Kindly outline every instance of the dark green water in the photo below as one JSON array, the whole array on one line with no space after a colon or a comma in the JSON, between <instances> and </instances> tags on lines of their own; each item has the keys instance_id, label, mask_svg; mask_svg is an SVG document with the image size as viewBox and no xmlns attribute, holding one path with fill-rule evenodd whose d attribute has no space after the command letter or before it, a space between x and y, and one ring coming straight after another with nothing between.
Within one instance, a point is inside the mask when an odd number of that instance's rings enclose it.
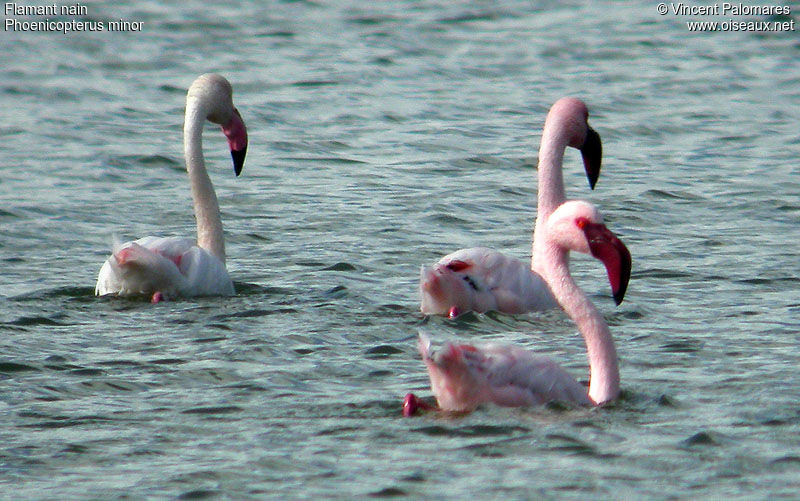
<instances>
[{"instance_id":1,"label":"dark green water","mask_svg":"<svg viewBox=\"0 0 800 501\"><path fill-rule=\"evenodd\" d=\"M795 33L689 33L682 17L658 15L656 3L466 2L297 2L88 4L88 19L142 21L142 32L88 33L0 33L0 415L0 496L8 499L418 497L625 499L795 497L800 483L800 386L797 382L800 299L797 225L800 220L800 40ZM536 153L544 117L551 103L567 94L588 102L593 126L604 140L604 168L595 192L588 191L576 151L566 158L567 194L595 202L634 255L634 272L624 304L615 309L599 262L575 256L572 270L611 324L621 361L623 398L603 410L483 408L466 417L401 419L400 402L408 390L429 396L427 376L414 344L419 329L438 339L513 341L556 358L580 379L586 376L585 349L571 322L558 312L530 316L469 315L454 322L418 314L418 267L458 248L484 244L527 259L535 210ZM194 223L182 161L181 126L186 87L207 70L227 75L251 136L244 175L234 179L222 135L210 125L205 136L206 156L222 207L230 269L238 295L158 304L93 298L94 283L113 236L193 235Z\"/></svg>"}]
</instances>

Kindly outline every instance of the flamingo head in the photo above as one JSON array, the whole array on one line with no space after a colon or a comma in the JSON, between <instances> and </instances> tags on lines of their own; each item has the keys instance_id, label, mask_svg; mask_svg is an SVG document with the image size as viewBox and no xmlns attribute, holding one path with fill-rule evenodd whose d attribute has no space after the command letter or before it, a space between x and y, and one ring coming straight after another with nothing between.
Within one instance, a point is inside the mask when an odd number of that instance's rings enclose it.
<instances>
[{"instance_id":1,"label":"flamingo head","mask_svg":"<svg viewBox=\"0 0 800 501\"><path fill-rule=\"evenodd\" d=\"M560 99L553 104L547 116L546 122L554 126L564 128L568 141L568 145L579 150L582 155L585 170L591 189L594 189L600 174L602 155L602 144L599 134L588 125L588 109L585 103L578 98L566 97Z\"/></svg>"},{"instance_id":2,"label":"flamingo head","mask_svg":"<svg viewBox=\"0 0 800 501\"><path fill-rule=\"evenodd\" d=\"M446 263L438 263L432 267L422 265L420 274L421 311L426 314L439 314L454 318L465 312L472 311L486 311L493 307L484 303L491 302L491 297L480 282L480 278L471 272L472 263L458 260L453 260Z\"/></svg>"},{"instance_id":3,"label":"flamingo head","mask_svg":"<svg viewBox=\"0 0 800 501\"><path fill-rule=\"evenodd\" d=\"M425 335L420 335L418 347L428 371L432 389L440 408L447 411L463 412L472 410L486 400L484 393L485 377L475 365L474 357L480 358L480 354L476 348L470 345L460 345L448 343L435 351L431 350L430 340Z\"/></svg>"},{"instance_id":4,"label":"flamingo head","mask_svg":"<svg viewBox=\"0 0 800 501\"><path fill-rule=\"evenodd\" d=\"M556 245L564 250L580 252L591 255L602 262L606 268L615 303L619 305L623 300L630 278L632 262L630 253L622 241L606 227L601 216L596 207L586 201L572 200L564 203L547 219L548 237Z\"/></svg>"},{"instance_id":5,"label":"flamingo head","mask_svg":"<svg viewBox=\"0 0 800 501\"><path fill-rule=\"evenodd\" d=\"M227 138L232 157L235 172L237 176L241 173L246 155L248 140L247 130L239 112L233 104L232 93L232 87L228 80L217 74L205 74L200 76L192 83L187 94L187 103L192 100L198 100L202 103L208 120L222 126L222 130Z\"/></svg>"}]
</instances>

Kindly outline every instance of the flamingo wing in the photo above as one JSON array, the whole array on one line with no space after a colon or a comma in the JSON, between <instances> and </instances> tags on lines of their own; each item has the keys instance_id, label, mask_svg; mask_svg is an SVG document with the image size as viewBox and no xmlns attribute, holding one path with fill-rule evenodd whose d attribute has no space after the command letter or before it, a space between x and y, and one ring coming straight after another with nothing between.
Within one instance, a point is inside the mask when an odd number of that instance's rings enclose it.
<instances>
[{"instance_id":1,"label":"flamingo wing","mask_svg":"<svg viewBox=\"0 0 800 501\"><path fill-rule=\"evenodd\" d=\"M553 401L557 401L587 405L591 404L587 394L587 389L579 383L565 370L553 360L547 357L536 355L532 352L513 345L491 343L481 346L480 369L486 376L487 384L491 391L493 403L503 406L537 405ZM473 354L465 352L465 357L469 358Z\"/></svg>"},{"instance_id":2,"label":"flamingo wing","mask_svg":"<svg viewBox=\"0 0 800 501\"><path fill-rule=\"evenodd\" d=\"M115 243L112 254L104 264L99 274L96 289L96 295L115 294L124 296L141 295L151 295L157 292L170 296L230 295L234 293L233 287L224 265L221 261L204 250L196 246L193 240L187 238L171 237L164 238L148 236L132 242Z\"/></svg>"}]
</instances>

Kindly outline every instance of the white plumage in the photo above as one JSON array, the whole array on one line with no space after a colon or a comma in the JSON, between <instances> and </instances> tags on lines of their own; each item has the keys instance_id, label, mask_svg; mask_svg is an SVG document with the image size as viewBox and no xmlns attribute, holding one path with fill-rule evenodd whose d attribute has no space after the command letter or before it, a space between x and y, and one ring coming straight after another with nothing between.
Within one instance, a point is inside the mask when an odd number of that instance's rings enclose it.
<instances>
[{"instance_id":1,"label":"white plumage","mask_svg":"<svg viewBox=\"0 0 800 501\"><path fill-rule=\"evenodd\" d=\"M102 266L99 273L95 291L97 295L113 294L122 296L149 295L154 302L167 298L234 294L234 287L225 266L225 249L222 225L217 198L205 167L202 149L202 131L204 122L208 120L221 125L230 147L236 175L241 172L247 148L247 131L239 113L233 105L231 85L223 76L207 73L197 78L188 89L184 127L184 151L187 171L190 183L197 226L197 240L174 237L161 238L150 236L134 241L114 244L111 255Z\"/></svg>"}]
</instances>

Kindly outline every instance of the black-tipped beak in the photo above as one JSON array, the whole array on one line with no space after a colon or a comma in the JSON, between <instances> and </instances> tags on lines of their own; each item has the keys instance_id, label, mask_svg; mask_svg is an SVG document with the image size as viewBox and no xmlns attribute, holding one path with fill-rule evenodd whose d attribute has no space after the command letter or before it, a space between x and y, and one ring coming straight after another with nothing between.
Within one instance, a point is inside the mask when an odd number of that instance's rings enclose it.
<instances>
[{"instance_id":1,"label":"black-tipped beak","mask_svg":"<svg viewBox=\"0 0 800 501\"><path fill-rule=\"evenodd\" d=\"M237 177L241 172L243 167L247 149L246 145L243 149L237 151L235 150L231 150L231 154L233 161L234 171Z\"/></svg>"},{"instance_id":2,"label":"black-tipped beak","mask_svg":"<svg viewBox=\"0 0 800 501\"><path fill-rule=\"evenodd\" d=\"M602 143L599 134L589 126L588 128L585 141L583 145L580 149L583 159L585 170L591 189L594 189L600 174L602 155Z\"/></svg>"},{"instance_id":3,"label":"black-tipped beak","mask_svg":"<svg viewBox=\"0 0 800 501\"><path fill-rule=\"evenodd\" d=\"M227 139L230 151L232 156L235 174L239 176L243 167L247 149L248 141L247 129L238 110L234 106L232 116L228 123L222 126L222 130Z\"/></svg>"},{"instance_id":4,"label":"black-tipped beak","mask_svg":"<svg viewBox=\"0 0 800 501\"><path fill-rule=\"evenodd\" d=\"M581 226L587 238L592 255L603 263L606 268L615 303L618 305L623 301L631 274L632 260L629 250L619 238L602 224L592 223L586 223Z\"/></svg>"}]
</instances>

